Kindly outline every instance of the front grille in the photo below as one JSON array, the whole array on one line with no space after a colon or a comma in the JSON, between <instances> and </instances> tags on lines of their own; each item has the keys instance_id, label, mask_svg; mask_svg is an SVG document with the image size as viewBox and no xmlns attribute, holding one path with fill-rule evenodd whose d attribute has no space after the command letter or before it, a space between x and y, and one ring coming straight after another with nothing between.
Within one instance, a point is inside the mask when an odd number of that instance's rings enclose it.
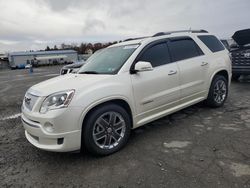
<instances>
[{"instance_id":1,"label":"front grille","mask_svg":"<svg viewBox=\"0 0 250 188\"><path fill-rule=\"evenodd\" d=\"M235 66L249 66L250 68L250 56L249 56L245 54L249 54L250 52L249 50L241 50L243 51L232 52L232 65Z\"/></svg>"},{"instance_id":2,"label":"front grille","mask_svg":"<svg viewBox=\"0 0 250 188\"><path fill-rule=\"evenodd\" d=\"M24 98L24 103L25 107L29 109L31 112L33 108L36 102L37 102L38 96L33 95L29 93L26 93L25 97Z\"/></svg>"}]
</instances>

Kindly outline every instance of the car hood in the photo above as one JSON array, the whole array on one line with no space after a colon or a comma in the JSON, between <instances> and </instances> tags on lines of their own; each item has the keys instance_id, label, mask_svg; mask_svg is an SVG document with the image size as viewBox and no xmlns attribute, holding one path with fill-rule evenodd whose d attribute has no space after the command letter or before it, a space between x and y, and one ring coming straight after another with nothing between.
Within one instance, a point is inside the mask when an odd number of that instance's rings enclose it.
<instances>
[{"instance_id":1,"label":"car hood","mask_svg":"<svg viewBox=\"0 0 250 188\"><path fill-rule=\"evenodd\" d=\"M250 29L244 29L246 30L242 30L236 31L232 37L238 45L243 46L247 44L250 44Z\"/></svg>"},{"instance_id":2,"label":"car hood","mask_svg":"<svg viewBox=\"0 0 250 188\"><path fill-rule=\"evenodd\" d=\"M66 74L68 75L58 76L56 77L42 82L35 85L31 87L28 91L30 93L37 96L47 96L54 93L62 91L74 89L76 92L84 88L92 86L98 82L107 78L111 77L113 75L105 75L97 74L99 75L93 74Z\"/></svg>"}]
</instances>

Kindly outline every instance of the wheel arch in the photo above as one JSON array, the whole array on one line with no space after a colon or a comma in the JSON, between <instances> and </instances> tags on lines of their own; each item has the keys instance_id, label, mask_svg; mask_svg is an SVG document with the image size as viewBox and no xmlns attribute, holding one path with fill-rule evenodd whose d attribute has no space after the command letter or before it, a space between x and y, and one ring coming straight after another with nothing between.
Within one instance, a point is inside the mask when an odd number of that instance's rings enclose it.
<instances>
[{"instance_id":1,"label":"wheel arch","mask_svg":"<svg viewBox=\"0 0 250 188\"><path fill-rule=\"evenodd\" d=\"M222 75L223 76L227 79L228 83L228 87L230 84L230 77L229 72L225 69L222 69L218 70L212 74L212 76L210 78L209 83L209 87L207 93L207 97L209 92L209 91L213 80L216 75Z\"/></svg>"},{"instance_id":2,"label":"wheel arch","mask_svg":"<svg viewBox=\"0 0 250 188\"><path fill-rule=\"evenodd\" d=\"M209 86L210 87L213 80L216 75L221 75L225 77L227 79L228 83L230 83L229 76L230 78L229 73L226 69L221 69L217 71L213 73L213 74L210 79Z\"/></svg>"},{"instance_id":3,"label":"wheel arch","mask_svg":"<svg viewBox=\"0 0 250 188\"><path fill-rule=\"evenodd\" d=\"M120 106L126 110L129 115L129 116L131 123L131 128L133 128L133 108L132 110L131 106L127 100L123 98L111 98L103 100L97 102L92 105L91 105L85 110L84 111L81 118L80 128L82 129L87 118L95 109L100 107L101 106L109 104L115 104Z\"/></svg>"}]
</instances>

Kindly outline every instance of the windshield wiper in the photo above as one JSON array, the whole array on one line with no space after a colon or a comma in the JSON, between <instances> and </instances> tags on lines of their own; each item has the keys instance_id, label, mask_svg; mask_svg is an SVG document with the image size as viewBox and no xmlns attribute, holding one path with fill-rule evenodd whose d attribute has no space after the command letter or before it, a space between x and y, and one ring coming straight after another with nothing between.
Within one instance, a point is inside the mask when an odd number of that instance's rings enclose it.
<instances>
[{"instance_id":1,"label":"windshield wiper","mask_svg":"<svg viewBox=\"0 0 250 188\"><path fill-rule=\"evenodd\" d=\"M94 71L82 71L84 72L79 72L79 74L100 74L98 72Z\"/></svg>"}]
</instances>

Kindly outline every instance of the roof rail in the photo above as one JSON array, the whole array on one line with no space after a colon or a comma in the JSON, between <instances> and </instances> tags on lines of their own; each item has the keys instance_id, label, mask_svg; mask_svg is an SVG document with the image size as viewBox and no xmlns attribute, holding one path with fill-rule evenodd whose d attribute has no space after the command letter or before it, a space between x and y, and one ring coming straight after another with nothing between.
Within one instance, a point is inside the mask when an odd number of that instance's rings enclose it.
<instances>
[{"instance_id":1,"label":"roof rail","mask_svg":"<svg viewBox=\"0 0 250 188\"><path fill-rule=\"evenodd\" d=\"M153 37L155 37L165 35L169 35L173 33L180 33L184 32L195 33L208 33L208 31L204 30L177 30L179 31L175 31L161 32L157 33L152 36Z\"/></svg>"},{"instance_id":2,"label":"roof rail","mask_svg":"<svg viewBox=\"0 0 250 188\"><path fill-rule=\"evenodd\" d=\"M124 40L123 42L134 40L137 40L146 38L148 37L140 37L136 38L129 38Z\"/></svg>"}]
</instances>

